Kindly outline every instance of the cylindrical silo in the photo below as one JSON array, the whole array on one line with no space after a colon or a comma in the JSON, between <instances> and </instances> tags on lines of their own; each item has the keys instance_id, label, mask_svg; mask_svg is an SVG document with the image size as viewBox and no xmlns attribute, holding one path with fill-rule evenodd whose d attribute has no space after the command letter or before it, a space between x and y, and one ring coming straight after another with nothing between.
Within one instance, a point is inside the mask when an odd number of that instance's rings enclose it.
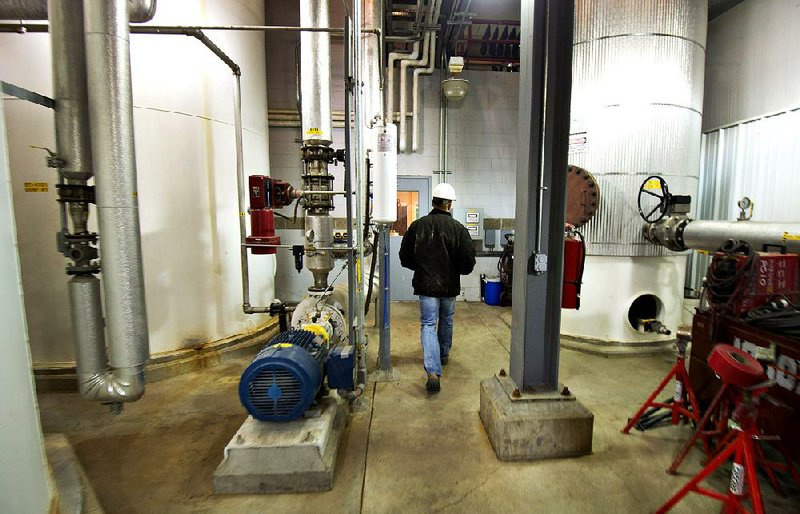
<instances>
[{"instance_id":1,"label":"cylindrical silo","mask_svg":"<svg viewBox=\"0 0 800 514\"><path fill-rule=\"evenodd\" d=\"M637 207L638 188L648 175L663 175L674 193L696 195L700 161L701 125L707 15L706 0L677 0L666 2L655 0L577 0L575 20L570 163L588 169L598 181L603 197L598 214L584 228L588 248L580 310L563 312L561 333L584 342L640 348L659 343L670 337L635 331L634 319L652 315L674 332L680 322L686 257L652 245L643 238Z\"/></svg>"}]
</instances>

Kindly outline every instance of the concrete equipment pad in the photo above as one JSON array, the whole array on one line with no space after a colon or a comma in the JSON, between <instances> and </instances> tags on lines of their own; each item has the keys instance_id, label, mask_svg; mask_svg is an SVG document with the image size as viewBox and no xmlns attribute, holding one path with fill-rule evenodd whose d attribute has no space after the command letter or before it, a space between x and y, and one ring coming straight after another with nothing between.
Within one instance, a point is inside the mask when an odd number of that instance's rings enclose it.
<instances>
[{"instance_id":1,"label":"concrete equipment pad","mask_svg":"<svg viewBox=\"0 0 800 514\"><path fill-rule=\"evenodd\" d=\"M534 460L585 455L592 453L593 414L573 397L568 401L556 398L534 400L532 396L526 400L512 400L508 391L515 389L509 377L494 376L481 382L480 397L480 416L487 434L498 458L503 461L518 460Z\"/></svg>"},{"instance_id":2,"label":"concrete equipment pad","mask_svg":"<svg viewBox=\"0 0 800 514\"><path fill-rule=\"evenodd\" d=\"M225 448L223 461L214 473L214 492L220 494L274 493L324 491L332 489L339 445L348 418L348 408L346 402L334 393L322 399L319 417L298 419L290 422L261 422L249 416Z\"/></svg>"}]
</instances>

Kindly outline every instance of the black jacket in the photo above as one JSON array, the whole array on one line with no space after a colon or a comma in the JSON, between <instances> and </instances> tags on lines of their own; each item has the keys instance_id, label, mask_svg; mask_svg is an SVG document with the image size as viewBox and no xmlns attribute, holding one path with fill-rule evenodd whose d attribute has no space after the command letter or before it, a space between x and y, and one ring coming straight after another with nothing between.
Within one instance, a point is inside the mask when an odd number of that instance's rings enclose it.
<instances>
[{"instance_id":1,"label":"black jacket","mask_svg":"<svg viewBox=\"0 0 800 514\"><path fill-rule=\"evenodd\" d=\"M447 212L434 208L429 214L413 222L403 238L399 255L402 266L414 271L413 282L414 294L435 297L456 297L460 292L460 276L471 273L475 265L475 248L467 229Z\"/></svg>"}]
</instances>

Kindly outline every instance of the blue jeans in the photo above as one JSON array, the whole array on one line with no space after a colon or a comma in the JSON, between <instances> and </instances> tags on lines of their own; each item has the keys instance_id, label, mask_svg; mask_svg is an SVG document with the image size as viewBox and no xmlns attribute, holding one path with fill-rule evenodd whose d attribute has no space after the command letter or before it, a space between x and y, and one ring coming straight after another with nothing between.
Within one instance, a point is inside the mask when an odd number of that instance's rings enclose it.
<instances>
[{"instance_id":1,"label":"blue jeans","mask_svg":"<svg viewBox=\"0 0 800 514\"><path fill-rule=\"evenodd\" d=\"M441 358L448 357L452 345L453 327L453 319L455 308L455 297L438 298L419 295L421 330L421 341L423 349L424 367L427 373L442 376Z\"/></svg>"}]
</instances>

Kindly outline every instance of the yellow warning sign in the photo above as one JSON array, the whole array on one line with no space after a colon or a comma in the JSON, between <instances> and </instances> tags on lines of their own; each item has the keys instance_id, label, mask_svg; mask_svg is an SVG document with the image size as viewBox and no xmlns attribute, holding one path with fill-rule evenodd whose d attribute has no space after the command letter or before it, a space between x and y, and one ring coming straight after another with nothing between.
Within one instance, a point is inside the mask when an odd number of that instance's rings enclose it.
<instances>
[{"instance_id":1,"label":"yellow warning sign","mask_svg":"<svg viewBox=\"0 0 800 514\"><path fill-rule=\"evenodd\" d=\"M792 234L788 232L784 232L783 236L783 240L784 242L789 241L800 241L800 234Z\"/></svg>"},{"instance_id":2,"label":"yellow warning sign","mask_svg":"<svg viewBox=\"0 0 800 514\"><path fill-rule=\"evenodd\" d=\"M45 193L49 191L49 184L46 182L24 182L24 188L25 192L43 192Z\"/></svg>"},{"instance_id":3,"label":"yellow warning sign","mask_svg":"<svg viewBox=\"0 0 800 514\"><path fill-rule=\"evenodd\" d=\"M314 127L308 129L305 133L308 137L310 135L314 135L318 136L323 134L322 130L318 128Z\"/></svg>"}]
</instances>

